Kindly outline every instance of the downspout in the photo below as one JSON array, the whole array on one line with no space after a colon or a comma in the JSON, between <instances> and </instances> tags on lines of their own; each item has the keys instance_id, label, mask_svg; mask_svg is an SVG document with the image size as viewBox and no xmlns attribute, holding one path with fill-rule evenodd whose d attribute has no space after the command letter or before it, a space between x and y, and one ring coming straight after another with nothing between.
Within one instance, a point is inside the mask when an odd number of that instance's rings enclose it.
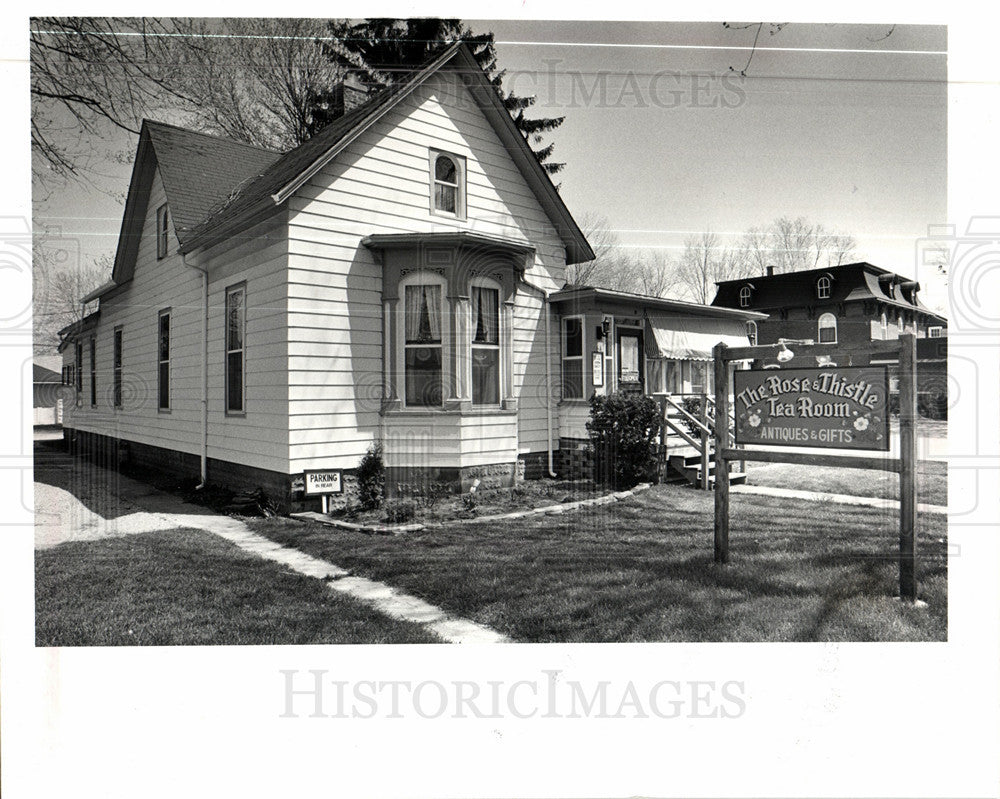
<instances>
[{"instance_id":1,"label":"downspout","mask_svg":"<svg viewBox=\"0 0 1000 799\"><path fill-rule=\"evenodd\" d=\"M201 481L194 490L201 490L206 486L207 480L208 423L208 344L209 300L208 275L207 269L187 262L187 253L183 253L182 258L185 265L199 271L202 276L203 300L203 336L202 359L202 435L200 465L200 475Z\"/></svg>"},{"instance_id":2,"label":"downspout","mask_svg":"<svg viewBox=\"0 0 1000 799\"><path fill-rule=\"evenodd\" d=\"M545 340L546 406L547 452L547 460L548 476L553 479L558 476L554 470L554 452L552 442L553 423L552 416L552 385L551 362L551 309L549 297L549 292L533 284L521 276L520 280L522 284L538 293L542 297L545 316Z\"/></svg>"}]
</instances>

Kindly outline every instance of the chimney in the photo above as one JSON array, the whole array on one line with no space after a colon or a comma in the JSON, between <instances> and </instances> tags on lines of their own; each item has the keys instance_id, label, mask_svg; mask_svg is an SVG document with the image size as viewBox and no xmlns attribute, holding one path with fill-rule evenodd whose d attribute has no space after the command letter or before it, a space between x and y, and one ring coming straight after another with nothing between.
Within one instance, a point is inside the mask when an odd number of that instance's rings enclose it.
<instances>
[{"instance_id":1,"label":"chimney","mask_svg":"<svg viewBox=\"0 0 1000 799\"><path fill-rule=\"evenodd\" d=\"M368 98L368 88L357 73L348 72L340 82L334 86L331 107L331 114L334 119L341 117L365 103Z\"/></svg>"},{"instance_id":2,"label":"chimney","mask_svg":"<svg viewBox=\"0 0 1000 799\"><path fill-rule=\"evenodd\" d=\"M771 265L767 265L769 266L766 266L766 276L770 277L774 275L775 266Z\"/></svg>"}]
</instances>

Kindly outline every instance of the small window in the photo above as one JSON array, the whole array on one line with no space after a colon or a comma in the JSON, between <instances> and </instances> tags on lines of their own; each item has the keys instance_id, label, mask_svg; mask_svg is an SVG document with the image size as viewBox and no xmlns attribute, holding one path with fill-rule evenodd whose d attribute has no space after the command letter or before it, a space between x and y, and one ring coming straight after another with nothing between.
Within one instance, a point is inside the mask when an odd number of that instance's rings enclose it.
<instances>
[{"instance_id":1,"label":"small window","mask_svg":"<svg viewBox=\"0 0 1000 799\"><path fill-rule=\"evenodd\" d=\"M837 324L836 317L830 313L823 313L818 320L818 339L819 343L837 343Z\"/></svg>"},{"instance_id":2,"label":"small window","mask_svg":"<svg viewBox=\"0 0 1000 799\"><path fill-rule=\"evenodd\" d=\"M580 317L568 317L563 320L563 324L562 395L564 399L583 399L583 334L582 321Z\"/></svg>"},{"instance_id":3,"label":"small window","mask_svg":"<svg viewBox=\"0 0 1000 799\"><path fill-rule=\"evenodd\" d=\"M499 309L499 290L490 287L473 285L471 289L472 301L472 404L477 405L499 404L500 378Z\"/></svg>"},{"instance_id":4,"label":"small window","mask_svg":"<svg viewBox=\"0 0 1000 799\"><path fill-rule=\"evenodd\" d=\"M442 369L442 285L406 285L404 292L404 367L405 401L407 406L441 406L443 402Z\"/></svg>"},{"instance_id":5,"label":"small window","mask_svg":"<svg viewBox=\"0 0 1000 799\"><path fill-rule=\"evenodd\" d=\"M123 330L121 326L114 328L113 353L113 406L116 408L122 408L122 373L123 351Z\"/></svg>"},{"instance_id":6,"label":"small window","mask_svg":"<svg viewBox=\"0 0 1000 799\"><path fill-rule=\"evenodd\" d=\"M883 311L881 315L881 334L882 340L888 340L888 323L887 314Z\"/></svg>"},{"instance_id":7,"label":"small window","mask_svg":"<svg viewBox=\"0 0 1000 799\"><path fill-rule=\"evenodd\" d=\"M820 299L828 299L831 295L831 281L829 277L825 276L821 276L817 282L817 297Z\"/></svg>"},{"instance_id":8,"label":"small window","mask_svg":"<svg viewBox=\"0 0 1000 799\"><path fill-rule=\"evenodd\" d=\"M157 393L159 410L170 410L170 311L161 311L158 318L158 337L157 350L158 372L158 388Z\"/></svg>"},{"instance_id":9,"label":"small window","mask_svg":"<svg viewBox=\"0 0 1000 799\"><path fill-rule=\"evenodd\" d=\"M157 249L157 259L165 258L168 254L169 218L168 206L164 204L157 209L156 233Z\"/></svg>"},{"instance_id":10,"label":"small window","mask_svg":"<svg viewBox=\"0 0 1000 799\"><path fill-rule=\"evenodd\" d=\"M245 334L246 320L245 297L245 284L226 289L225 379L226 413L245 413Z\"/></svg>"},{"instance_id":11,"label":"small window","mask_svg":"<svg viewBox=\"0 0 1000 799\"><path fill-rule=\"evenodd\" d=\"M90 403L92 407L96 407L97 403L97 388L96 347L96 339L92 336L89 343L90 353Z\"/></svg>"},{"instance_id":12,"label":"small window","mask_svg":"<svg viewBox=\"0 0 1000 799\"><path fill-rule=\"evenodd\" d=\"M430 155L431 183L431 208L433 213L461 218L465 216L464 200L465 162L461 157L446 153L431 150Z\"/></svg>"},{"instance_id":13,"label":"small window","mask_svg":"<svg viewBox=\"0 0 1000 799\"><path fill-rule=\"evenodd\" d=\"M758 338L757 322L751 320L747 322L747 336L751 346L756 346Z\"/></svg>"},{"instance_id":14,"label":"small window","mask_svg":"<svg viewBox=\"0 0 1000 799\"><path fill-rule=\"evenodd\" d=\"M943 326L932 326L928 328L928 338L939 338L943 336Z\"/></svg>"},{"instance_id":15,"label":"small window","mask_svg":"<svg viewBox=\"0 0 1000 799\"><path fill-rule=\"evenodd\" d=\"M752 291L750 286L746 285L740 288L739 299L740 307L749 307L751 303L751 297Z\"/></svg>"}]
</instances>

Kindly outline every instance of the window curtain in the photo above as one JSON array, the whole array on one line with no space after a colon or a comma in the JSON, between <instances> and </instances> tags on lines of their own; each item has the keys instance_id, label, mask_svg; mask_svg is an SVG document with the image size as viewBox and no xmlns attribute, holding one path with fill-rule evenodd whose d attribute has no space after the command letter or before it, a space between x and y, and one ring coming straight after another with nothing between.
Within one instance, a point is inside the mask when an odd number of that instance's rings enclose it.
<instances>
[{"instance_id":1,"label":"window curtain","mask_svg":"<svg viewBox=\"0 0 1000 799\"><path fill-rule=\"evenodd\" d=\"M405 334L407 343L436 342L441 341L441 290L439 286L408 286L406 290L405 303Z\"/></svg>"},{"instance_id":2,"label":"window curtain","mask_svg":"<svg viewBox=\"0 0 1000 799\"><path fill-rule=\"evenodd\" d=\"M474 323L474 342L485 344L498 344L499 321L498 316L499 295L497 290L484 287L474 286L472 290L472 311Z\"/></svg>"}]
</instances>

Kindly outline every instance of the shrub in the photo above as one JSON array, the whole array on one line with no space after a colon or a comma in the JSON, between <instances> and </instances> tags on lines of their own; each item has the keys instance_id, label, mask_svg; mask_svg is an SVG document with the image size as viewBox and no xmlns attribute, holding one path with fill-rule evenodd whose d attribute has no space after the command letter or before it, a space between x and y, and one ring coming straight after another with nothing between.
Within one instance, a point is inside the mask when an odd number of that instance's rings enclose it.
<instances>
[{"instance_id":1,"label":"shrub","mask_svg":"<svg viewBox=\"0 0 1000 799\"><path fill-rule=\"evenodd\" d=\"M595 455L595 480L612 486L617 489L629 488L644 480L654 479L656 470L656 440L660 425L659 409L655 401L643 395L616 393L605 396L595 395L591 400L590 418L587 425Z\"/></svg>"},{"instance_id":2,"label":"shrub","mask_svg":"<svg viewBox=\"0 0 1000 799\"><path fill-rule=\"evenodd\" d=\"M382 450L380 444L374 444L362 458L357 472L359 503L363 510L373 510L378 508L383 504L385 484L385 469L382 457Z\"/></svg>"},{"instance_id":3,"label":"shrub","mask_svg":"<svg viewBox=\"0 0 1000 799\"><path fill-rule=\"evenodd\" d=\"M391 523L404 523L410 521L414 518L416 511L416 504L413 500L405 499L397 499L386 502L384 506L385 518L386 522Z\"/></svg>"}]
</instances>

